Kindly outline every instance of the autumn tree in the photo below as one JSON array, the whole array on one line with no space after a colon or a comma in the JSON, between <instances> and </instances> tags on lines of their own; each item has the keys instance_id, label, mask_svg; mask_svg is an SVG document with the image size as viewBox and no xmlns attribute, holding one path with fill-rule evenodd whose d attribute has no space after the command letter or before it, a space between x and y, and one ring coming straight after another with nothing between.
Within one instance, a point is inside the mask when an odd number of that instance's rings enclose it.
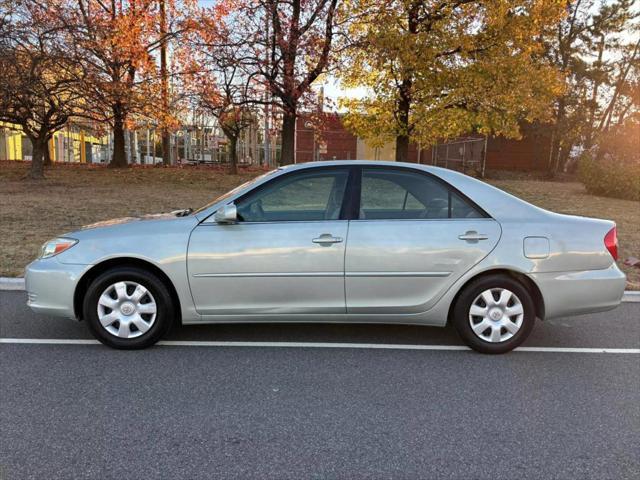
<instances>
[{"instance_id":1,"label":"autumn tree","mask_svg":"<svg viewBox=\"0 0 640 480\"><path fill-rule=\"evenodd\" d=\"M229 158L230 166L229 173L234 174L238 173L237 166L238 160L237 149L238 141L242 133L250 126L256 124L256 113L247 105L237 105L232 102L228 102L229 97L223 97L222 104L204 104L203 107L209 111L214 110L219 125L229 142Z\"/></svg>"},{"instance_id":2,"label":"autumn tree","mask_svg":"<svg viewBox=\"0 0 640 480\"><path fill-rule=\"evenodd\" d=\"M563 20L556 25L554 34L546 40L546 56L550 63L558 68L564 75L566 86L564 93L556 99L554 118L554 138L549 173L553 175L567 167L572 149L576 146L590 149L597 137L613 126L622 125L629 114L633 112L634 96L638 95L633 83L637 81L638 64L640 60L640 32L638 25L639 10L634 9L634 0L618 0L606 3L593 0L577 0L566 3L566 14Z\"/></svg>"},{"instance_id":3,"label":"autumn tree","mask_svg":"<svg viewBox=\"0 0 640 480\"><path fill-rule=\"evenodd\" d=\"M257 121L254 98L251 87L246 78L242 78L238 67L233 65L233 60L228 64L221 66L218 71L210 72L201 72L201 79L198 85L197 104L199 109L213 116L217 121L220 128L228 139L229 151L230 173L237 174L237 148L238 140L245 130Z\"/></svg>"},{"instance_id":4,"label":"autumn tree","mask_svg":"<svg viewBox=\"0 0 640 480\"><path fill-rule=\"evenodd\" d=\"M225 13L222 3L214 6L201 8L198 20L187 36L189 40L189 50L186 56L190 65L182 69L184 73L189 72L186 88L191 90L194 103L200 111L215 118L219 127L227 138L229 149L230 173L237 174L237 146L239 138L248 127L257 122L257 106L264 103L263 87L249 71L238 56L238 47L228 40L232 37L235 26L224 21Z\"/></svg>"},{"instance_id":5,"label":"autumn tree","mask_svg":"<svg viewBox=\"0 0 640 480\"><path fill-rule=\"evenodd\" d=\"M18 125L30 141L33 147L31 168L28 177L34 179L44 178L44 159L48 157L48 142L58 130L65 125L77 110L80 102L77 93L78 82L82 80L82 74L69 59L60 26L51 20L49 13L41 4L27 0L11 2L11 15L5 22L0 43L0 121Z\"/></svg>"},{"instance_id":6,"label":"autumn tree","mask_svg":"<svg viewBox=\"0 0 640 480\"><path fill-rule=\"evenodd\" d=\"M146 110L149 99L155 97L151 89L155 63L150 51L157 41L153 34L154 20L153 2L136 0L117 2L93 2L89 0L77 0L75 7L67 10L67 23L70 28L75 47L74 56L87 75L83 87L91 118L96 121L109 123L113 133L113 154L110 167L126 167L125 128L132 115Z\"/></svg>"},{"instance_id":7,"label":"autumn tree","mask_svg":"<svg viewBox=\"0 0 640 480\"><path fill-rule=\"evenodd\" d=\"M154 120L162 127L168 121L165 100L160 93L167 90L158 72L157 57L161 48L175 32L170 32L160 20L161 7L175 9L175 2L168 0L123 0L106 2L95 0L67 0L54 13L66 26L73 49L69 53L84 73L82 89L86 105L86 116L96 122L109 124L113 134L113 156L110 163L111 167L126 167L125 129L139 120L146 122ZM184 1L180 3L181 9L192 2Z\"/></svg>"},{"instance_id":8,"label":"autumn tree","mask_svg":"<svg viewBox=\"0 0 640 480\"><path fill-rule=\"evenodd\" d=\"M395 139L397 161L407 161L410 141L430 144L440 138L453 137L474 131L515 137L519 136L519 122L548 118L552 101L560 92L559 77L555 69L542 62L543 45L541 40L562 17L564 1L556 0L389 0L382 2L370 0L358 0L354 6L356 20L351 27L353 44L348 61L340 76L345 86L362 88L366 93L363 98L345 99L342 104L350 110L345 121L358 135L377 145Z\"/></svg>"},{"instance_id":9,"label":"autumn tree","mask_svg":"<svg viewBox=\"0 0 640 480\"><path fill-rule=\"evenodd\" d=\"M234 26L229 44L236 44L237 57L250 76L262 84L268 92L268 98L262 100L268 103L274 101L282 113L281 139L282 143L281 164L294 163L295 124L301 102L310 93L312 84L330 67L338 30L342 27L343 16L339 14L339 0L257 0L253 2L244 2L230 12L229 17Z\"/></svg>"},{"instance_id":10,"label":"autumn tree","mask_svg":"<svg viewBox=\"0 0 640 480\"><path fill-rule=\"evenodd\" d=\"M609 94L600 111L600 116L595 115L599 106L593 102L592 117L595 121L591 137L587 137L588 143L593 141L593 135L604 131L608 131L613 127L623 127L628 119L639 116L640 110L640 36L634 43L628 43L624 47L618 61L614 64L608 85L609 89ZM597 89L592 95L592 100L601 98Z\"/></svg>"}]
</instances>

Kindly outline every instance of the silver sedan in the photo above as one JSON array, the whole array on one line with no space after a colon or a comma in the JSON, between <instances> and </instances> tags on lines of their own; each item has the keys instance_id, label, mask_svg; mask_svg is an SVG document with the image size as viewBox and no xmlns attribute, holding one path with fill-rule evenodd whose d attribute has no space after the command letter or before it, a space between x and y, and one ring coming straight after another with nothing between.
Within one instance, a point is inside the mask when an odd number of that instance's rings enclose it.
<instances>
[{"instance_id":1,"label":"silver sedan","mask_svg":"<svg viewBox=\"0 0 640 480\"><path fill-rule=\"evenodd\" d=\"M189 324L257 322L343 322L412 324L444 326L450 321L466 344L483 353L504 353L520 345L530 333L536 320L612 309L620 303L626 278L616 265L617 245L615 224L611 221L556 214L536 207L487 184L454 171L414 164L356 161L338 161L295 165L271 171L225 194L199 210L101 222L46 242L39 258L26 268L28 304L34 311L84 320L97 339L115 348L144 348L157 342L174 322Z\"/></svg>"}]
</instances>

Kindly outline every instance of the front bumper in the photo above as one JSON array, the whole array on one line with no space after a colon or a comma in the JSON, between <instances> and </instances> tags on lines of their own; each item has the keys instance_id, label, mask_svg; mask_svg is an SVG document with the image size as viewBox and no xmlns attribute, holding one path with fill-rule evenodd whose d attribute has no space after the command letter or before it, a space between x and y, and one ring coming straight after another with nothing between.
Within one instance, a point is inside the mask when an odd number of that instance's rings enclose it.
<instances>
[{"instance_id":1,"label":"front bumper","mask_svg":"<svg viewBox=\"0 0 640 480\"><path fill-rule=\"evenodd\" d=\"M611 310L620 304L626 285L626 277L614 262L608 269L586 271L543 273L533 273L529 275L539 288L543 296L545 307L545 319Z\"/></svg>"},{"instance_id":2,"label":"front bumper","mask_svg":"<svg viewBox=\"0 0 640 480\"><path fill-rule=\"evenodd\" d=\"M28 299L27 304L34 312L54 316L76 319L74 308L74 293L78 282L90 265L62 264L55 257L36 260L26 267L25 282Z\"/></svg>"}]
</instances>

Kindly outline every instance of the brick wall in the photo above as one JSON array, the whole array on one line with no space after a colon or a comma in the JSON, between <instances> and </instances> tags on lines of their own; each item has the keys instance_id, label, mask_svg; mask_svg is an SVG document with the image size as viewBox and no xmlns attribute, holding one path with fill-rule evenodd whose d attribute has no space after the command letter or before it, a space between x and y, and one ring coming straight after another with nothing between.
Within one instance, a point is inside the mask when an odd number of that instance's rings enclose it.
<instances>
[{"instance_id":1,"label":"brick wall","mask_svg":"<svg viewBox=\"0 0 640 480\"><path fill-rule=\"evenodd\" d=\"M315 160L352 160L356 159L357 138L343 127L338 114L325 113L317 124L319 128L310 123L314 123L310 117L305 115L298 117L296 125L296 142L295 153L297 164L314 160L314 149L316 153ZM315 128L319 130L314 141L314 134Z\"/></svg>"},{"instance_id":2,"label":"brick wall","mask_svg":"<svg viewBox=\"0 0 640 480\"><path fill-rule=\"evenodd\" d=\"M542 128L529 125L524 125L522 129L523 138L519 140L507 139L503 137L489 137L487 144L486 169L492 169L538 170L543 170L547 167L549 159L551 144L551 135Z\"/></svg>"},{"instance_id":3,"label":"brick wall","mask_svg":"<svg viewBox=\"0 0 640 480\"><path fill-rule=\"evenodd\" d=\"M347 160L360 159L373 160L373 154L370 148L366 154L359 154L364 158L358 158L358 139L344 128L338 114L330 113L324 113L320 122L313 122L310 115L299 115L296 126L296 146L295 150L296 162L300 163L314 160L314 150L316 153L315 160ZM551 144L551 139L548 129L530 125L523 125L522 129L523 137L519 140L507 139L503 137L491 137L487 140L486 169L539 170L543 170L547 166ZM423 147L420 152L416 144L411 144L409 148L409 161L430 164L432 160L432 147ZM390 161L394 159L393 145L390 152L386 149L386 155ZM319 130L314 145L314 128Z\"/></svg>"}]
</instances>

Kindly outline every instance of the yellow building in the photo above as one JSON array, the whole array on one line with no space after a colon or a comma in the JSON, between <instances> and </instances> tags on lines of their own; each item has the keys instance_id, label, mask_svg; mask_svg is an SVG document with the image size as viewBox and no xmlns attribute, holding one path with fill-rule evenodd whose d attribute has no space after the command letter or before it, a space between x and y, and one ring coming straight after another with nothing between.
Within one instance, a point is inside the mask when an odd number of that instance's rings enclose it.
<instances>
[{"instance_id":1,"label":"yellow building","mask_svg":"<svg viewBox=\"0 0 640 480\"><path fill-rule=\"evenodd\" d=\"M395 161L395 142L389 142L381 147L376 147L372 146L362 138L358 137L357 140L357 159L387 161Z\"/></svg>"},{"instance_id":2,"label":"yellow building","mask_svg":"<svg viewBox=\"0 0 640 480\"><path fill-rule=\"evenodd\" d=\"M53 137L49 142L49 154L52 162L70 162L83 163L92 162L97 153L107 148L108 138L95 136L81 127L69 125L55 133ZM31 143L19 126L0 122L0 160L31 160L32 152Z\"/></svg>"}]
</instances>

